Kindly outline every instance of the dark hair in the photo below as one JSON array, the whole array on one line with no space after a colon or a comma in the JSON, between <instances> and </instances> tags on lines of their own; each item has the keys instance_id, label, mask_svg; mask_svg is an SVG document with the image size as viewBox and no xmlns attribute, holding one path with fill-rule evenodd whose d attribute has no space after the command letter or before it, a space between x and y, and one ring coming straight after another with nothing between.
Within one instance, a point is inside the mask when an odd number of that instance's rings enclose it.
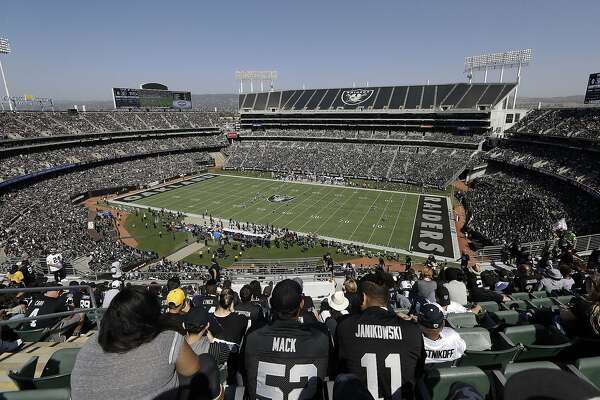
<instances>
[{"instance_id":1,"label":"dark hair","mask_svg":"<svg viewBox=\"0 0 600 400\"><path fill-rule=\"evenodd\" d=\"M249 285L252 290L252 295L256 298L260 298L262 293L261 285L259 281L257 280L252 280Z\"/></svg>"},{"instance_id":2,"label":"dark hair","mask_svg":"<svg viewBox=\"0 0 600 400\"><path fill-rule=\"evenodd\" d=\"M231 280L226 279L226 280L223 281L223 288L231 288L232 284Z\"/></svg>"},{"instance_id":3,"label":"dark hair","mask_svg":"<svg viewBox=\"0 0 600 400\"><path fill-rule=\"evenodd\" d=\"M205 287L206 293L209 294L216 295L217 284L218 283L214 280L211 279L206 282Z\"/></svg>"},{"instance_id":4,"label":"dark hair","mask_svg":"<svg viewBox=\"0 0 600 400\"><path fill-rule=\"evenodd\" d=\"M167 284L167 291L170 291L174 289L179 288L181 283L179 278L177 277L172 277L168 279Z\"/></svg>"},{"instance_id":5,"label":"dark hair","mask_svg":"<svg viewBox=\"0 0 600 400\"><path fill-rule=\"evenodd\" d=\"M450 267L444 270L445 278L446 281L449 282L455 280L460 282L464 280L464 274L462 270L463 269Z\"/></svg>"},{"instance_id":6,"label":"dark hair","mask_svg":"<svg viewBox=\"0 0 600 400\"><path fill-rule=\"evenodd\" d=\"M373 273L367 274L360 279L358 287L359 295L361 299L363 294L367 294L371 298L378 301L379 303L384 305L387 304L389 294L389 290L393 285L393 279L391 275L380 270L377 270Z\"/></svg>"},{"instance_id":7,"label":"dark hair","mask_svg":"<svg viewBox=\"0 0 600 400\"><path fill-rule=\"evenodd\" d=\"M224 309L229 309L230 305L231 306L235 299L235 294L233 290L231 289L223 289L220 294L219 297L219 306Z\"/></svg>"},{"instance_id":8,"label":"dark hair","mask_svg":"<svg viewBox=\"0 0 600 400\"><path fill-rule=\"evenodd\" d=\"M242 302L247 302L251 300L252 296L252 290L250 286L248 285L244 285L240 290L239 294Z\"/></svg>"},{"instance_id":9,"label":"dark hair","mask_svg":"<svg viewBox=\"0 0 600 400\"><path fill-rule=\"evenodd\" d=\"M141 287L131 286L123 289L114 297L104 314L98 335L98 342L104 351L110 353L125 353L153 340L161 332L160 319L161 311L160 304L157 297Z\"/></svg>"}]
</instances>

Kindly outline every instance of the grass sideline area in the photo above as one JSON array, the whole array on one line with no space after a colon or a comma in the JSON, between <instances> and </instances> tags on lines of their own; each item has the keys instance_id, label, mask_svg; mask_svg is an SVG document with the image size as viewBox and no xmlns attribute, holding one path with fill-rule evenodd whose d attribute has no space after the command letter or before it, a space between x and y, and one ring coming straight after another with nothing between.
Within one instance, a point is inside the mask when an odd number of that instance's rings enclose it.
<instances>
[{"instance_id":1,"label":"grass sideline area","mask_svg":"<svg viewBox=\"0 0 600 400\"><path fill-rule=\"evenodd\" d=\"M398 249L410 249L412 232L419 196L415 194L392 191L363 190L351 187L322 185L223 175L218 175L206 180L132 201L130 204L149 206L198 215L206 213L216 217L284 227L297 232L311 233L352 242Z\"/></svg>"},{"instance_id":2,"label":"grass sideline area","mask_svg":"<svg viewBox=\"0 0 600 400\"><path fill-rule=\"evenodd\" d=\"M154 227L154 218L150 213L146 213L149 218L147 219L148 227L147 229L143 217L144 211L140 209L138 215L134 212L129 213L125 222L125 228L134 240L136 240L138 249L148 251L154 251L161 257L168 256L183 247L192 242L194 236L187 232L167 232L163 225L172 221L171 219L160 218ZM158 233L162 231L162 238Z\"/></svg>"}]
</instances>

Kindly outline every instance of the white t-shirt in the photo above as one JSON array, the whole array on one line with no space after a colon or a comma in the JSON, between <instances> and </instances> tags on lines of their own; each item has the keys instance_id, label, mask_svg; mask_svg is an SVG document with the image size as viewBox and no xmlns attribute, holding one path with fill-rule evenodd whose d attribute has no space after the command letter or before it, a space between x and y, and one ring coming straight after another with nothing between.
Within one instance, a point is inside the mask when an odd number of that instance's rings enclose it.
<instances>
[{"instance_id":1,"label":"white t-shirt","mask_svg":"<svg viewBox=\"0 0 600 400\"><path fill-rule=\"evenodd\" d=\"M451 301L449 305L447 306L446 310L443 310L444 314L457 313L465 313L470 311L462 305L456 302L452 301Z\"/></svg>"},{"instance_id":2,"label":"white t-shirt","mask_svg":"<svg viewBox=\"0 0 600 400\"><path fill-rule=\"evenodd\" d=\"M466 348L466 344L459 334L451 328L445 326L440 333L440 338L435 341L423 336L426 355L426 364L431 363L437 363L454 361L462 357Z\"/></svg>"},{"instance_id":3,"label":"white t-shirt","mask_svg":"<svg viewBox=\"0 0 600 400\"><path fill-rule=\"evenodd\" d=\"M115 288L107 290L104 294L104 297L102 305L102 308L108 308L111 302L115 296L119 293L119 289L113 289Z\"/></svg>"},{"instance_id":4,"label":"white t-shirt","mask_svg":"<svg viewBox=\"0 0 600 400\"><path fill-rule=\"evenodd\" d=\"M49 268L50 272L54 272L58 271L63 268L63 259L61 254L57 253L58 254L49 254L46 259L46 263Z\"/></svg>"}]
</instances>

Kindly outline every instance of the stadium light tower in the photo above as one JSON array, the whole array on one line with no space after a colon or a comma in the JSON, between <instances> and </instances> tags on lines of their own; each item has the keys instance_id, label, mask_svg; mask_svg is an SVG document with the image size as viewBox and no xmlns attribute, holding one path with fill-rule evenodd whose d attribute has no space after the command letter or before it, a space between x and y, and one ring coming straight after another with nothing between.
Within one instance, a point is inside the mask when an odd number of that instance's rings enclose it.
<instances>
[{"instance_id":1,"label":"stadium light tower","mask_svg":"<svg viewBox=\"0 0 600 400\"><path fill-rule=\"evenodd\" d=\"M5 90L6 96L7 97L10 110L13 111L13 106L10 99L10 96L8 88L6 81L4 72L2 64L0 59L0 74L2 77L3 82ZM10 45L7 39L0 37L0 54L10 54L11 50ZM2 103L1 101L0 104Z\"/></svg>"},{"instance_id":2,"label":"stadium light tower","mask_svg":"<svg viewBox=\"0 0 600 400\"><path fill-rule=\"evenodd\" d=\"M250 92L254 92L254 82L257 81L260 83L260 91L263 92L264 90L264 82L269 82L269 91L272 91L274 87L274 83L278 77L278 71L235 71L235 79L240 81L240 86L239 93L244 93L244 82L250 82Z\"/></svg>"},{"instance_id":3,"label":"stadium light tower","mask_svg":"<svg viewBox=\"0 0 600 400\"><path fill-rule=\"evenodd\" d=\"M504 68L517 68L516 84L513 101L513 108L515 108L518 89L520 83L522 67L527 66L533 61L533 54L532 49L523 49L521 50L509 51L505 52L486 54L468 57L465 58L465 71L469 79L469 83L472 83L473 73L477 71L484 71L484 82L487 82L488 69L501 69L499 82L503 82Z\"/></svg>"}]
</instances>

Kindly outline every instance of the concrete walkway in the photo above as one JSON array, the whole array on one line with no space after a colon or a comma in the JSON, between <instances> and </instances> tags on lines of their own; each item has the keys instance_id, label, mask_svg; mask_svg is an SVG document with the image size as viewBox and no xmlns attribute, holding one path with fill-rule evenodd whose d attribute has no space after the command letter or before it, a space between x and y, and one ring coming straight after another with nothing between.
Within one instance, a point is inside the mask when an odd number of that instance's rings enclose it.
<instances>
[{"instance_id":1,"label":"concrete walkway","mask_svg":"<svg viewBox=\"0 0 600 400\"><path fill-rule=\"evenodd\" d=\"M197 252L205 247L204 242L194 242L173 253L166 257L167 260L175 262L179 261Z\"/></svg>"}]
</instances>

